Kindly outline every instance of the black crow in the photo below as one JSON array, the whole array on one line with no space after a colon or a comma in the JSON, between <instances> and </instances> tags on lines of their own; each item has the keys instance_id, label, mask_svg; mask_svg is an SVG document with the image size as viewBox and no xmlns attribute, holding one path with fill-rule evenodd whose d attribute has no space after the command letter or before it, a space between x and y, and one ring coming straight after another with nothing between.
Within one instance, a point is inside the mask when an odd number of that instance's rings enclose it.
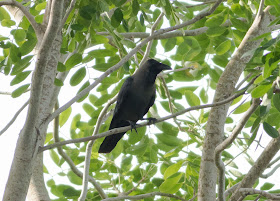
<instances>
[{"instance_id":1,"label":"black crow","mask_svg":"<svg viewBox=\"0 0 280 201\"><path fill-rule=\"evenodd\" d=\"M167 65L163 64L153 59L150 59L144 63L143 66L138 69L135 74L127 78L121 88L117 98L117 101L112 120L110 125L109 130L115 128L127 126L131 125L134 128L137 121L143 119L143 117L148 111L150 107L154 104L155 98L156 93L155 80L158 74L162 71L172 69ZM100 147L98 153L110 153L114 149L118 142L122 137L126 133L124 132L112 135L105 138Z\"/></svg>"}]
</instances>

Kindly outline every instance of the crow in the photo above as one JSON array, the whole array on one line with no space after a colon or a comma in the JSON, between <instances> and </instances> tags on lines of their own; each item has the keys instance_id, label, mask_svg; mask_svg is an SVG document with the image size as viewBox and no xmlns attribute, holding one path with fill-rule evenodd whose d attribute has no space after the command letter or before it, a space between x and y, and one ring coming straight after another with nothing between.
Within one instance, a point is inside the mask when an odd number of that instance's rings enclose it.
<instances>
[{"instance_id":1,"label":"crow","mask_svg":"<svg viewBox=\"0 0 280 201\"><path fill-rule=\"evenodd\" d=\"M143 117L148 111L150 107L154 104L156 92L155 81L158 74L162 71L172 69L167 65L163 64L153 59L149 59L136 72L136 73L126 79L121 88L117 98L117 101L112 120L110 125L109 130L130 125L134 130L137 121L143 119ZM110 153L114 149L118 142L122 137L126 133L124 132L105 137L99 149L98 153Z\"/></svg>"}]
</instances>

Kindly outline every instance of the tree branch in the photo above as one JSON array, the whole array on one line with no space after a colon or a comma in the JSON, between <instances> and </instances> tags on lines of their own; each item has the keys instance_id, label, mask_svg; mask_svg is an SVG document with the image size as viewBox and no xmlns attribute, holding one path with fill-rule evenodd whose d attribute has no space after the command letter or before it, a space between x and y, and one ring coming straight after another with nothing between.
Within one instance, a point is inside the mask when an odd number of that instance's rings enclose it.
<instances>
[{"instance_id":1,"label":"tree branch","mask_svg":"<svg viewBox=\"0 0 280 201\"><path fill-rule=\"evenodd\" d=\"M7 5L11 6L15 6L15 7L19 8L26 17L35 31L35 32L38 38L39 37L42 35L43 31L43 27L35 21L35 19L33 15L31 15L31 14L26 7L22 5L22 4L15 0L9 0L5 1L0 1L0 6Z\"/></svg>"},{"instance_id":2,"label":"tree branch","mask_svg":"<svg viewBox=\"0 0 280 201\"><path fill-rule=\"evenodd\" d=\"M61 22L59 30L63 30L62 29L66 22L71 12L75 6L76 0L71 0L70 6L68 7L64 16Z\"/></svg>"},{"instance_id":3,"label":"tree branch","mask_svg":"<svg viewBox=\"0 0 280 201\"><path fill-rule=\"evenodd\" d=\"M40 148L39 152L40 152L60 146L66 145L67 144L84 142L88 141L93 140L111 135L122 132L127 132L125 131L131 130L131 126L125 126L127 127L123 127L112 129L108 131L101 133L97 135L87 137L76 139L68 140L61 142L53 144L48 145ZM165 117L156 120L155 123L158 123L175 117L183 114L190 111L201 109L205 108L214 107L225 104L244 94L245 92L246 91L242 91L238 93L237 93L230 97L222 101L210 104L201 105L197 106L194 106ZM137 128L149 125L151 125L151 123L147 122L145 123L137 124L136 127Z\"/></svg>"},{"instance_id":4,"label":"tree branch","mask_svg":"<svg viewBox=\"0 0 280 201\"><path fill-rule=\"evenodd\" d=\"M81 201L85 200L86 198L88 187L88 182L90 163L91 157L92 147L94 143L94 139L87 144L86 151L84 166L83 181L82 187L82 191L80 196L78 200ZM96 123L94 131L92 135L93 136L95 136L99 131L103 119L107 112L107 111L111 104L112 104L116 101L117 97L117 95L113 98L112 98L102 110L100 113ZM107 195L106 196L107 198Z\"/></svg>"},{"instance_id":5,"label":"tree branch","mask_svg":"<svg viewBox=\"0 0 280 201\"><path fill-rule=\"evenodd\" d=\"M203 152L201 162L199 179L198 200L203 201L210 200L214 200L216 197L216 185L217 171L215 161L215 149L222 141L224 134L224 129L225 121L228 111L230 103L217 107L211 109L208 119L205 138L204 139ZM256 18L244 37L238 48L234 53L227 65L225 69L219 79L216 89L214 98L214 102L217 102L225 98L230 96L234 93L236 84L238 81L247 64L253 56L252 54L244 54L257 48L263 39L253 40L258 36L271 30L268 25L271 21L271 16L266 10L266 13L260 17L256 16ZM238 199L232 199L236 201Z\"/></svg>"},{"instance_id":6,"label":"tree branch","mask_svg":"<svg viewBox=\"0 0 280 201\"><path fill-rule=\"evenodd\" d=\"M258 178L259 178L263 171L264 171L271 160L276 154L279 151L280 147L280 137L279 137L271 140L260 156L243 179L237 189L234 193L230 199L230 201L235 201L239 199L241 196L242 200L244 197L239 191L240 188L248 188L252 187Z\"/></svg>"},{"instance_id":7,"label":"tree branch","mask_svg":"<svg viewBox=\"0 0 280 201\"><path fill-rule=\"evenodd\" d=\"M18 116L29 103L29 99L15 114L14 116L10 121L0 132L0 136L12 125L17 118Z\"/></svg>"},{"instance_id":8,"label":"tree branch","mask_svg":"<svg viewBox=\"0 0 280 201\"><path fill-rule=\"evenodd\" d=\"M58 115L62 112L64 111L68 108L74 103L89 92L91 90L97 86L103 79L113 72L121 67L126 62L139 50L147 43L157 36L158 36L164 33L179 29L194 23L208 15L212 14L222 1L223 0L218 0L216 4L208 11L199 13L197 16L192 19L181 24L156 31L153 35L148 37L145 39L137 46L133 49L120 61L115 65L110 68L106 71L97 79L89 86L83 90L72 99L49 116L42 124L48 124L51 121Z\"/></svg>"},{"instance_id":9,"label":"tree branch","mask_svg":"<svg viewBox=\"0 0 280 201\"><path fill-rule=\"evenodd\" d=\"M224 194L225 186L225 167L223 162L221 158L221 153L235 140L237 136L241 131L245 125L248 120L255 111L259 105L260 103L260 99L253 99L253 103L252 104L238 123L234 129L229 137L216 147L215 152L215 162L217 167L219 171L219 177L218 182L219 180L218 191L219 201L225 201L225 192Z\"/></svg>"},{"instance_id":10,"label":"tree branch","mask_svg":"<svg viewBox=\"0 0 280 201\"><path fill-rule=\"evenodd\" d=\"M139 195L129 196L122 196L120 197L108 198L101 201L116 201L128 199L131 200L136 200L152 197L157 196L155 195L161 196L173 198L183 201L188 201L178 196L172 194L157 192L153 192L151 193L143 194Z\"/></svg>"},{"instance_id":11,"label":"tree branch","mask_svg":"<svg viewBox=\"0 0 280 201\"><path fill-rule=\"evenodd\" d=\"M26 121L24 126L20 133L15 152L15 156L13 160L11 169L9 175L4 195L4 200L25 200L31 177L34 164L36 160L38 148L41 141L40 130L38 129L40 113L41 100L45 74L47 66L47 62L51 54L52 46L56 37L58 27L57 24L60 23L63 7L63 1L57 0L53 0L52 5L52 10L49 24L44 35L39 52L37 58L33 75L29 104ZM21 181L19 183L19 177Z\"/></svg>"},{"instance_id":12,"label":"tree branch","mask_svg":"<svg viewBox=\"0 0 280 201\"><path fill-rule=\"evenodd\" d=\"M78 176L81 178L83 178L83 174L76 166L70 157L63 151L62 147L57 147L57 150L58 152L61 156L68 164L73 172ZM107 196L99 184L93 177L89 176L89 181L90 181L98 192L101 198L103 199L107 198ZM54 133L53 131L54 141L55 143L59 143L60 142L59 137L59 116L57 116L54 120ZM58 104L55 105L58 106Z\"/></svg>"},{"instance_id":13,"label":"tree branch","mask_svg":"<svg viewBox=\"0 0 280 201\"><path fill-rule=\"evenodd\" d=\"M262 190L259 190L251 188L240 188L239 191L245 198L248 195L256 194L260 194L260 195L265 197L269 199L278 200L280 200L280 195L278 194L279 195L272 194Z\"/></svg>"},{"instance_id":14,"label":"tree branch","mask_svg":"<svg viewBox=\"0 0 280 201\"><path fill-rule=\"evenodd\" d=\"M146 50L142 59L139 65L141 67L148 58L152 47L153 42L153 38L148 44ZM152 27L151 26L151 31L150 35L151 37L154 33L158 25L162 19L164 15L164 12L162 12L158 17Z\"/></svg>"},{"instance_id":15,"label":"tree branch","mask_svg":"<svg viewBox=\"0 0 280 201\"><path fill-rule=\"evenodd\" d=\"M263 174L259 177L264 178L265 178L265 179L273 175L280 166L280 164L279 164L275 166L270 172L266 174Z\"/></svg>"}]
</instances>

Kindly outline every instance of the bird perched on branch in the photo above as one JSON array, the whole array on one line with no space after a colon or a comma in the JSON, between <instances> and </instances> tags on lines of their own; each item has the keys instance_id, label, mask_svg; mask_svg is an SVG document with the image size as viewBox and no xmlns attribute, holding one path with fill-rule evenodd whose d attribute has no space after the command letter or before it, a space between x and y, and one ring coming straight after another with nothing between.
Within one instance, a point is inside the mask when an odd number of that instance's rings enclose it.
<instances>
[{"instance_id":1,"label":"bird perched on branch","mask_svg":"<svg viewBox=\"0 0 280 201\"><path fill-rule=\"evenodd\" d=\"M158 74L162 71L172 69L167 65L163 64L153 59L150 59L144 63L143 66L138 69L135 74L127 78L121 88L117 98L117 101L112 120L109 129L117 128L127 126L135 127L137 121L143 119L143 117L148 111L150 107L154 104L156 92L155 81ZM98 153L110 153L114 149L118 142L122 137L126 133L124 132L105 137L99 149Z\"/></svg>"}]
</instances>

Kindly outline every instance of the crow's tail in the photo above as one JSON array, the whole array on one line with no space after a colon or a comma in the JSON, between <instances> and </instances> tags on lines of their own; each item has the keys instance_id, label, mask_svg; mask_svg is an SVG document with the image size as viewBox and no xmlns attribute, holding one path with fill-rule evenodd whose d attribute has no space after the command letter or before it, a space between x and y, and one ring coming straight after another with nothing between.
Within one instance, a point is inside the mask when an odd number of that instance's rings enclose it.
<instances>
[{"instance_id":1,"label":"crow's tail","mask_svg":"<svg viewBox=\"0 0 280 201\"><path fill-rule=\"evenodd\" d=\"M114 149L118 142L122 137L125 133L126 132L121 132L123 133L119 133L111 135L106 137L100 146L98 153L109 153ZM110 129L127 126L131 125L126 121L122 121L118 123L115 123L114 119L113 119L110 125L109 131Z\"/></svg>"}]
</instances>

